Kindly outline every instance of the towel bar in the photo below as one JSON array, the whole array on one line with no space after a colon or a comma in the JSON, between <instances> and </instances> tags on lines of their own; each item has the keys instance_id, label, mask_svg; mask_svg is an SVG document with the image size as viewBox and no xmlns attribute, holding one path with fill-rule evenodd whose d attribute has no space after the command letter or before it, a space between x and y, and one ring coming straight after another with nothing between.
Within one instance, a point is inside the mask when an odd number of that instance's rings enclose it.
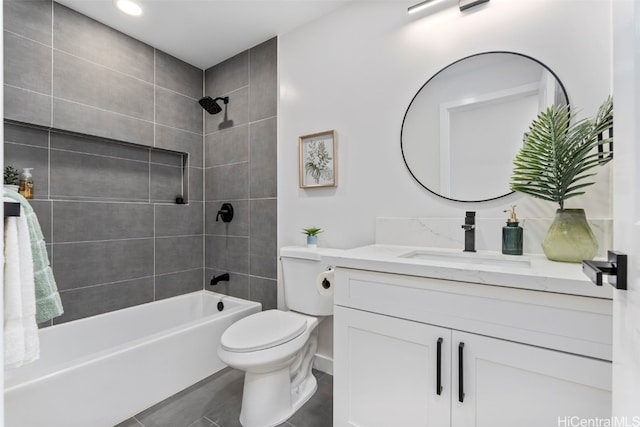
<instances>
[{"instance_id":1,"label":"towel bar","mask_svg":"<svg viewBox=\"0 0 640 427\"><path fill-rule=\"evenodd\" d=\"M20 203L14 202L4 202L4 217L19 216L20 216Z\"/></svg>"}]
</instances>

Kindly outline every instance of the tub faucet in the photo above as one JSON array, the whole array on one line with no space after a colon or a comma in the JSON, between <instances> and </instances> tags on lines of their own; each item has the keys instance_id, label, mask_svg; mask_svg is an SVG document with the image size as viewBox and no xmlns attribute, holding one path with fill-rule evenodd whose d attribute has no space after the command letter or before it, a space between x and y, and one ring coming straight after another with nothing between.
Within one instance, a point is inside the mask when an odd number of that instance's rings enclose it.
<instances>
[{"instance_id":1,"label":"tub faucet","mask_svg":"<svg viewBox=\"0 0 640 427\"><path fill-rule=\"evenodd\" d=\"M465 223L461 226L465 231L464 233L465 235L464 252L475 252L475 211L466 211L465 219Z\"/></svg>"}]
</instances>

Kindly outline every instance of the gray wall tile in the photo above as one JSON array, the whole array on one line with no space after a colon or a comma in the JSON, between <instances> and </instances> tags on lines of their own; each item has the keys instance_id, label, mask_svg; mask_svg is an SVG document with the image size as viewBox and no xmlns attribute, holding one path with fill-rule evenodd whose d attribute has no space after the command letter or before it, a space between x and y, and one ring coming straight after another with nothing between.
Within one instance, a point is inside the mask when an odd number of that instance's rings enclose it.
<instances>
[{"instance_id":1,"label":"gray wall tile","mask_svg":"<svg viewBox=\"0 0 640 427\"><path fill-rule=\"evenodd\" d=\"M4 18L4 29L50 46L52 45L52 1L48 0L32 0L28 1L22 0L4 0L4 6L3 10Z\"/></svg>"},{"instance_id":2,"label":"gray wall tile","mask_svg":"<svg viewBox=\"0 0 640 427\"><path fill-rule=\"evenodd\" d=\"M45 199L48 197L49 185L49 150L45 148L9 143L5 143L4 147L5 165L11 165L20 171L24 168L35 168L32 172L34 181L34 198L39 199Z\"/></svg>"},{"instance_id":3,"label":"gray wall tile","mask_svg":"<svg viewBox=\"0 0 640 427\"><path fill-rule=\"evenodd\" d=\"M57 3L54 3L54 44L55 48L121 72L149 82L153 82L154 68L154 49L143 43Z\"/></svg>"},{"instance_id":4,"label":"gray wall tile","mask_svg":"<svg viewBox=\"0 0 640 427\"><path fill-rule=\"evenodd\" d=\"M193 270L159 275L155 279L155 296L156 300L163 299L196 291L203 290L203 268Z\"/></svg>"},{"instance_id":5,"label":"gray wall tile","mask_svg":"<svg viewBox=\"0 0 640 427\"><path fill-rule=\"evenodd\" d=\"M61 316L54 319L54 324L57 324L112 311L145 303L153 301L153 278L145 278L143 279L131 280L122 282L65 291L60 292L60 294L65 313Z\"/></svg>"},{"instance_id":6,"label":"gray wall tile","mask_svg":"<svg viewBox=\"0 0 640 427\"><path fill-rule=\"evenodd\" d=\"M209 167L241 162L249 160L249 125L242 125L226 130L218 131L214 133L207 135L205 141L205 167Z\"/></svg>"},{"instance_id":7,"label":"gray wall tile","mask_svg":"<svg viewBox=\"0 0 640 427\"><path fill-rule=\"evenodd\" d=\"M203 91L203 70L193 66L161 51L156 50L156 84L167 89L177 92L195 99L201 99Z\"/></svg>"},{"instance_id":8,"label":"gray wall tile","mask_svg":"<svg viewBox=\"0 0 640 427\"><path fill-rule=\"evenodd\" d=\"M72 151L82 153L92 154L131 160L143 161L145 162L149 160L149 149L138 146L114 142L83 135L76 135L67 133L51 131L51 149Z\"/></svg>"},{"instance_id":9,"label":"gray wall tile","mask_svg":"<svg viewBox=\"0 0 640 427\"><path fill-rule=\"evenodd\" d=\"M190 166L188 169L189 178L188 183L188 187L189 201L203 201L204 199L203 181L204 173L204 169L194 167Z\"/></svg>"},{"instance_id":10,"label":"gray wall tile","mask_svg":"<svg viewBox=\"0 0 640 427\"><path fill-rule=\"evenodd\" d=\"M250 79L249 77L250 91L249 116L251 121L259 120L277 115L277 39L275 37L257 46L250 49Z\"/></svg>"},{"instance_id":11,"label":"gray wall tile","mask_svg":"<svg viewBox=\"0 0 640 427\"><path fill-rule=\"evenodd\" d=\"M36 198L33 203L47 241L54 269L65 305L65 315L43 326L109 311L202 288L204 242L203 139L203 111L197 103L203 92L203 71L196 68L61 5L50 1L6 0L4 4L5 28L5 119L14 122L5 124L5 160L13 160L18 168L35 166ZM189 205L179 206L172 203L179 192L187 193ZM57 129L52 131L19 125L20 123ZM171 204L151 204L149 199L157 199ZM187 161L191 167L181 173ZM151 146L172 151L154 150ZM144 283L134 288L131 283ZM245 288L248 296L248 277Z\"/></svg>"},{"instance_id":12,"label":"gray wall tile","mask_svg":"<svg viewBox=\"0 0 640 427\"><path fill-rule=\"evenodd\" d=\"M205 94L214 98L238 89L248 85L249 79L249 69L248 65L249 51L244 51L206 70L205 75Z\"/></svg>"},{"instance_id":13,"label":"gray wall tile","mask_svg":"<svg viewBox=\"0 0 640 427\"><path fill-rule=\"evenodd\" d=\"M202 109L196 100L184 96L158 87L156 87L155 109L156 111L155 119L157 123L192 132L202 132Z\"/></svg>"},{"instance_id":14,"label":"gray wall tile","mask_svg":"<svg viewBox=\"0 0 640 427\"><path fill-rule=\"evenodd\" d=\"M8 32L4 32L4 82L7 84L45 94L51 94L51 76L52 54L51 48Z\"/></svg>"},{"instance_id":15,"label":"gray wall tile","mask_svg":"<svg viewBox=\"0 0 640 427\"><path fill-rule=\"evenodd\" d=\"M187 153L189 154L189 164L198 167L203 167L203 144L202 129L198 133L188 132L162 125L156 124L155 129L155 147Z\"/></svg>"},{"instance_id":16,"label":"gray wall tile","mask_svg":"<svg viewBox=\"0 0 640 427\"><path fill-rule=\"evenodd\" d=\"M245 274L241 274L233 272L229 274L231 280L224 282L220 282L214 286L210 286L209 284L212 278L221 274L228 273L228 270L222 271L224 270L208 269L205 269L205 289L215 292L231 296L248 300L249 298L249 276Z\"/></svg>"},{"instance_id":17,"label":"gray wall tile","mask_svg":"<svg viewBox=\"0 0 640 427\"><path fill-rule=\"evenodd\" d=\"M196 235L203 234L203 202L191 202L187 205L155 205L155 233L156 237Z\"/></svg>"},{"instance_id":18,"label":"gray wall tile","mask_svg":"<svg viewBox=\"0 0 640 427\"><path fill-rule=\"evenodd\" d=\"M222 166L206 169L206 198L208 201L221 200L246 199L248 196L248 163L239 163L235 164Z\"/></svg>"},{"instance_id":19,"label":"gray wall tile","mask_svg":"<svg viewBox=\"0 0 640 427\"><path fill-rule=\"evenodd\" d=\"M184 237L164 237L155 239L155 270L157 274L190 270L202 267L203 253L203 236L186 236Z\"/></svg>"},{"instance_id":20,"label":"gray wall tile","mask_svg":"<svg viewBox=\"0 0 640 427\"><path fill-rule=\"evenodd\" d=\"M263 199L261 200L251 200L250 205L250 237L251 241L250 256L250 274L273 279L277 278L277 199Z\"/></svg>"},{"instance_id":21,"label":"gray wall tile","mask_svg":"<svg viewBox=\"0 0 640 427\"><path fill-rule=\"evenodd\" d=\"M53 106L53 128L60 129L116 140L144 145L152 146L154 139L154 126L151 122L80 104L59 99L54 99Z\"/></svg>"},{"instance_id":22,"label":"gray wall tile","mask_svg":"<svg viewBox=\"0 0 640 427\"><path fill-rule=\"evenodd\" d=\"M153 105L154 99L154 92L153 85L134 78L59 51L55 51L54 56L53 79L53 96L60 98L149 121L153 121L154 117Z\"/></svg>"},{"instance_id":23,"label":"gray wall tile","mask_svg":"<svg viewBox=\"0 0 640 427\"><path fill-rule=\"evenodd\" d=\"M13 124L9 123L4 123L4 137L6 142L12 142L21 144L47 148L49 144L49 134L47 130L32 127Z\"/></svg>"},{"instance_id":24,"label":"gray wall tile","mask_svg":"<svg viewBox=\"0 0 640 427\"><path fill-rule=\"evenodd\" d=\"M93 198L127 200L149 200L149 163L56 150L51 150L50 154L51 170L51 197L58 196L77 198Z\"/></svg>"},{"instance_id":25,"label":"gray wall tile","mask_svg":"<svg viewBox=\"0 0 640 427\"><path fill-rule=\"evenodd\" d=\"M250 124L250 198L265 198L277 196L277 118L272 118L254 123Z\"/></svg>"},{"instance_id":26,"label":"gray wall tile","mask_svg":"<svg viewBox=\"0 0 640 427\"><path fill-rule=\"evenodd\" d=\"M219 211L223 202L222 201L206 202L206 234L211 235L228 236L240 236L249 237L249 200L235 200L231 203L234 209L234 216L232 222L225 223L220 220L216 221L217 212Z\"/></svg>"},{"instance_id":27,"label":"gray wall tile","mask_svg":"<svg viewBox=\"0 0 640 427\"><path fill-rule=\"evenodd\" d=\"M4 115L5 119L47 127L51 126L52 120L52 100L51 96L37 93L22 89L9 86L4 84Z\"/></svg>"},{"instance_id":28,"label":"gray wall tile","mask_svg":"<svg viewBox=\"0 0 640 427\"><path fill-rule=\"evenodd\" d=\"M205 236L206 248L205 267L229 272L241 273L248 274L248 261L249 239L244 237L222 236Z\"/></svg>"},{"instance_id":29,"label":"gray wall tile","mask_svg":"<svg viewBox=\"0 0 640 427\"><path fill-rule=\"evenodd\" d=\"M72 243L53 243L53 270L59 289L64 290L143 277L149 277L153 275L153 239L135 239L131 240L121 240Z\"/></svg>"},{"instance_id":30,"label":"gray wall tile","mask_svg":"<svg viewBox=\"0 0 640 427\"><path fill-rule=\"evenodd\" d=\"M141 238L154 236L153 223L153 206L147 204L127 203L71 202L54 201L53 206L53 243L105 240Z\"/></svg>"},{"instance_id":31,"label":"gray wall tile","mask_svg":"<svg viewBox=\"0 0 640 427\"><path fill-rule=\"evenodd\" d=\"M268 279L252 276L250 276L249 286L250 300L262 303L262 310L277 309L277 280Z\"/></svg>"},{"instance_id":32,"label":"gray wall tile","mask_svg":"<svg viewBox=\"0 0 640 427\"><path fill-rule=\"evenodd\" d=\"M248 112L249 92L247 87L246 87L224 95L229 97L229 103L225 106L221 103L222 110L220 113L213 115L205 113L206 129L206 134L229 128L246 124L249 117Z\"/></svg>"},{"instance_id":33,"label":"gray wall tile","mask_svg":"<svg viewBox=\"0 0 640 427\"><path fill-rule=\"evenodd\" d=\"M177 195L183 195L182 180L182 168L155 164L150 164L150 192L151 201L160 202L174 202Z\"/></svg>"}]
</instances>

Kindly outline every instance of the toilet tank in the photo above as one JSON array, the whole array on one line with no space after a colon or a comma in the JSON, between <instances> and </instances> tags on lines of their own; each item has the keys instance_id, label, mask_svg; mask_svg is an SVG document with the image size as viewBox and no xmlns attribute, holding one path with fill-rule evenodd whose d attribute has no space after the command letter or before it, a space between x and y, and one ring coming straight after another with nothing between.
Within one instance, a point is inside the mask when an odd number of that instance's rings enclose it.
<instances>
[{"instance_id":1,"label":"toilet tank","mask_svg":"<svg viewBox=\"0 0 640 427\"><path fill-rule=\"evenodd\" d=\"M316 316L325 316L333 314L333 292L321 294L316 287L316 282L319 275L328 269L330 265L325 257L330 256L339 256L342 250L324 248L282 247L280 251L280 257L282 268L283 285L285 301L289 310Z\"/></svg>"}]
</instances>

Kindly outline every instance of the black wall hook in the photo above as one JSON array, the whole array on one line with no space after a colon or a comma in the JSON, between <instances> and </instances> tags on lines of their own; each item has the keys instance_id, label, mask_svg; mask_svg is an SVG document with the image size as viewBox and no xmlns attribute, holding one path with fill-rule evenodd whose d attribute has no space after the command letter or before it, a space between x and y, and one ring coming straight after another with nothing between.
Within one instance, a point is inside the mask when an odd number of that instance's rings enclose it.
<instances>
[{"instance_id":1,"label":"black wall hook","mask_svg":"<svg viewBox=\"0 0 640 427\"><path fill-rule=\"evenodd\" d=\"M223 203L222 207L221 208L217 213L216 220L217 222L221 218L223 222L227 223L232 221L234 214L233 206L229 203Z\"/></svg>"},{"instance_id":2,"label":"black wall hook","mask_svg":"<svg viewBox=\"0 0 640 427\"><path fill-rule=\"evenodd\" d=\"M210 282L210 286L214 286L218 284L219 282L224 281L229 281L230 278L229 273L225 273L218 276L213 276Z\"/></svg>"}]
</instances>

